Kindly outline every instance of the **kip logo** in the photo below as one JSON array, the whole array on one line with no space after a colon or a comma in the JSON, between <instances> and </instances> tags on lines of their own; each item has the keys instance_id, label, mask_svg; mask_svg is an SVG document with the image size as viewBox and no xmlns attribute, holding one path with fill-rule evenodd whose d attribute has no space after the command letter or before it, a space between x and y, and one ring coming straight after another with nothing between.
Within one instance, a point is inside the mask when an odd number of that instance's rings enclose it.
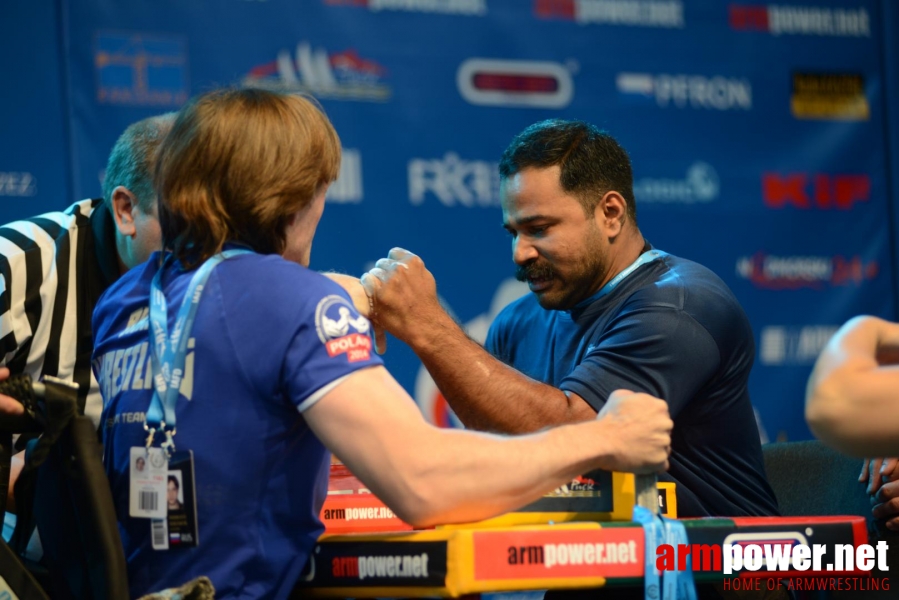
<instances>
[{"instance_id":1,"label":"kip logo","mask_svg":"<svg viewBox=\"0 0 899 600\"><path fill-rule=\"evenodd\" d=\"M819 290L828 286L835 287L861 284L876 277L880 269L876 261L866 261L859 256L855 256L847 258L842 256L827 257L819 256L792 256L786 257L767 255L763 252L759 252L752 256L741 257L737 262L736 270L738 275L748 280L758 288L774 290L793 290L807 288Z\"/></svg>"},{"instance_id":2,"label":"kip logo","mask_svg":"<svg viewBox=\"0 0 899 600\"><path fill-rule=\"evenodd\" d=\"M709 76L690 74L680 74L623 72L616 75L616 87L622 100L632 103L653 103L664 108L717 110L719 111L752 110L752 85L747 79L717 75Z\"/></svg>"},{"instance_id":3,"label":"kip logo","mask_svg":"<svg viewBox=\"0 0 899 600\"><path fill-rule=\"evenodd\" d=\"M468 102L475 105L538 108L564 108L570 104L574 91L573 80L568 68L559 63L543 61L500 60L494 59L472 58L462 62L457 71L457 86L462 97Z\"/></svg>"},{"instance_id":4,"label":"kip logo","mask_svg":"<svg viewBox=\"0 0 899 600\"><path fill-rule=\"evenodd\" d=\"M740 31L755 31L768 33L772 35L801 35L847 37L871 37L870 16L865 8L839 8L787 5L744 5L730 4L729 9L729 21L732 29Z\"/></svg>"},{"instance_id":5,"label":"kip logo","mask_svg":"<svg viewBox=\"0 0 899 600\"><path fill-rule=\"evenodd\" d=\"M329 295L318 303L315 314L316 330L330 357L346 354L348 362L356 362L370 359L371 339L368 334L370 327L369 321L365 317L358 315L346 299L336 295Z\"/></svg>"},{"instance_id":6,"label":"kip logo","mask_svg":"<svg viewBox=\"0 0 899 600\"><path fill-rule=\"evenodd\" d=\"M181 106L189 96L187 45L183 38L140 33L128 34L100 33L95 38L94 61L97 77L97 99L100 103L139 106Z\"/></svg>"},{"instance_id":7,"label":"kip logo","mask_svg":"<svg viewBox=\"0 0 899 600\"><path fill-rule=\"evenodd\" d=\"M298 43L293 54L287 49L281 50L274 61L254 67L242 82L244 86L270 89L279 91L308 93L323 99L387 102L391 95L391 88L383 82L387 72L385 68L372 60L360 57L354 49L329 55L323 48L313 49L307 41Z\"/></svg>"},{"instance_id":8,"label":"kip logo","mask_svg":"<svg viewBox=\"0 0 899 600\"><path fill-rule=\"evenodd\" d=\"M571 20L581 24L597 24L615 26L650 27L657 28L685 28L683 3L679 0L534 0L534 14L539 19L550 19Z\"/></svg>"},{"instance_id":9,"label":"kip logo","mask_svg":"<svg viewBox=\"0 0 899 600\"><path fill-rule=\"evenodd\" d=\"M847 174L837 175L796 173L785 175L765 173L762 180L763 201L768 208L782 209L788 206L806 210L813 209L826 209L851 210L857 202L866 202L870 200L871 184L870 178L866 175Z\"/></svg>"}]
</instances>

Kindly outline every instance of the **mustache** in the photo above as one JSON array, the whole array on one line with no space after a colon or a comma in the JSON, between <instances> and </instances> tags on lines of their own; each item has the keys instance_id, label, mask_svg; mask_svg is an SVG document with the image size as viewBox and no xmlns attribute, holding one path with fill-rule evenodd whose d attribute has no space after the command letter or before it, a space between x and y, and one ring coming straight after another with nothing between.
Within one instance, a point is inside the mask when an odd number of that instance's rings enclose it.
<instances>
[{"instance_id":1,"label":"mustache","mask_svg":"<svg viewBox=\"0 0 899 600\"><path fill-rule=\"evenodd\" d=\"M555 271L550 264L535 261L531 263L517 267L515 274L516 279L523 282L532 279L549 279L555 277Z\"/></svg>"}]
</instances>

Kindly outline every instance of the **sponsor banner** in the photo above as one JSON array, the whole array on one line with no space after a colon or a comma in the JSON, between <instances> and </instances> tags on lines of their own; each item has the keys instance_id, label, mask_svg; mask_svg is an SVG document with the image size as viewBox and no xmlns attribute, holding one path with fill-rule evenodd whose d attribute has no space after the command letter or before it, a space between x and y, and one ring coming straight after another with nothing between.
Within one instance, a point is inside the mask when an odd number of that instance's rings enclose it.
<instances>
[{"instance_id":1,"label":"sponsor banner","mask_svg":"<svg viewBox=\"0 0 899 600\"><path fill-rule=\"evenodd\" d=\"M798 119L821 120L866 121L870 119L870 107L865 92L864 78L863 74L813 73L795 72L792 76L792 85L790 101L791 114Z\"/></svg>"},{"instance_id":2,"label":"sponsor banner","mask_svg":"<svg viewBox=\"0 0 899 600\"><path fill-rule=\"evenodd\" d=\"M661 73L621 72L616 75L616 88L619 93L619 97L631 103L655 104L660 107L668 108L728 111L747 111L752 109L752 86L748 79L720 75L676 74Z\"/></svg>"},{"instance_id":3,"label":"sponsor banner","mask_svg":"<svg viewBox=\"0 0 899 600\"><path fill-rule=\"evenodd\" d=\"M242 80L243 86L270 89L278 91L307 93L323 99L377 102L387 101L391 96L393 90L386 84L387 70L376 61L359 55L354 48L331 54L322 47L315 48L307 41L300 41L293 50L285 48L279 51L275 60L255 66Z\"/></svg>"},{"instance_id":4,"label":"sponsor banner","mask_svg":"<svg viewBox=\"0 0 899 600\"><path fill-rule=\"evenodd\" d=\"M761 329L759 344L759 359L762 364L768 366L780 366L813 365L819 355L838 328L838 325L815 325L793 326L769 325Z\"/></svg>"},{"instance_id":5,"label":"sponsor banner","mask_svg":"<svg viewBox=\"0 0 899 600\"><path fill-rule=\"evenodd\" d=\"M498 163L479 160L462 159L456 152L447 152L443 157L434 159L414 158L407 163L409 201L414 207L423 204L430 198L434 198L446 207L496 207L500 205Z\"/></svg>"},{"instance_id":6,"label":"sponsor banner","mask_svg":"<svg viewBox=\"0 0 899 600\"><path fill-rule=\"evenodd\" d=\"M500 60L495 59L473 58L465 61L458 67L456 80L459 92L467 102L477 105L536 108L564 108L570 104L574 91L573 80L568 68L558 63L545 61Z\"/></svg>"},{"instance_id":7,"label":"sponsor banner","mask_svg":"<svg viewBox=\"0 0 899 600\"><path fill-rule=\"evenodd\" d=\"M327 202L345 204L357 204L363 201L363 185L361 155L358 149L342 148L341 164L338 178L329 187L326 197Z\"/></svg>"},{"instance_id":8,"label":"sponsor banner","mask_svg":"<svg viewBox=\"0 0 899 600\"><path fill-rule=\"evenodd\" d=\"M633 188L634 196L638 206L651 203L658 204L705 204L717 200L720 194L720 179L715 169L707 163L702 161L696 161L688 167L683 177L679 178L666 178L646 177L635 179Z\"/></svg>"},{"instance_id":9,"label":"sponsor banner","mask_svg":"<svg viewBox=\"0 0 899 600\"><path fill-rule=\"evenodd\" d=\"M187 101L189 94L187 41L182 37L145 32L124 33L102 32L96 35L94 41L94 62L97 83L96 100L104 104L177 108Z\"/></svg>"},{"instance_id":10,"label":"sponsor banner","mask_svg":"<svg viewBox=\"0 0 899 600\"><path fill-rule=\"evenodd\" d=\"M866 8L834 8L823 6L793 5L753 5L731 4L729 8L729 22L733 29L743 31L762 31L776 36L783 35L832 36L836 37L871 37L870 17Z\"/></svg>"},{"instance_id":11,"label":"sponsor banner","mask_svg":"<svg viewBox=\"0 0 899 600\"><path fill-rule=\"evenodd\" d=\"M803 209L826 209L850 210L859 202L869 202L871 195L871 180L868 175L860 174L789 173L791 174L765 173L762 178L762 191L765 207L779 210L788 206Z\"/></svg>"},{"instance_id":12,"label":"sponsor banner","mask_svg":"<svg viewBox=\"0 0 899 600\"><path fill-rule=\"evenodd\" d=\"M426 542L420 541L390 543L364 542L319 543L311 554L304 585L318 587L351 587L355 588L392 587L444 587L447 575L447 541Z\"/></svg>"},{"instance_id":13,"label":"sponsor banner","mask_svg":"<svg viewBox=\"0 0 899 600\"><path fill-rule=\"evenodd\" d=\"M349 6L365 8L372 12L391 11L443 14L466 16L485 16L488 10L487 0L324 0L325 5L338 6Z\"/></svg>"},{"instance_id":14,"label":"sponsor banner","mask_svg":"<svg viewBox=\"0 0 899 600\"><path fill-rule=\"evenodd\" d=\"M685 27L684 6L680 0L534 0L534 14L539 19L550 19L571 20L583 25L590 24L617 26L680 29Z\"/></svg>"},{"instance_id":15,"label":"sponsor banner","mask_svg":"<svg viewBox=\"0 0 899 600\"><path fill-rule=\"evenodd\" d=\"M37 181L33 174L28 172L22 172L0 171L0 196L11 197L30 197L37 195Z\"/></svg>"},{"instance_id":16,"label":"sponsor banner","mask_svg":"<svg viewBox=\"0 0 899 600\"><path fill-rule=\"evenodd\" d=\"M605 471L597 470L578 477L573 481L558 488L532 503L519 509L515 512L528 513L557 512L604 513L611 513L615 507L614 502L615 498L612 473Z\"/></svg>"},{"instance_id":17,"label":"sponsor banner","mask_svg":"<svg viewBox=\"0 0 899 600\"><path fill-rule=\"evenodd\" d=\"M751 282L754 286L762 289L781 290L811 289L820 290L832 287L849 286L859 286L863 283L876 277L879 271L879 264L873 260L866 260L859 256L778 256L759 252L754 255L738 258L736 272L738 276Z\"/></svg>"},{"instance_id":18,"label":"sponsor banner","mask_svg":"<svg viewBox=\"0 0 899 600\"><path fill-rule=\"evenodd\" d=\"M643 573L646 548L643 528L633 523L602 527L597 523L567 523L552 525L504 527L486 529L456 528L414 532L325 537L315 547L302 586L318 588L321 595L352 597L354 588L367 587L381 596L398 597L413 594L409 588L418 588L413 595L454 597L478 592L597 586L613 583L638 585ZM698 561L695 578L700 581L722 581L723 552L718 560L719 570L702 570L703 565L716 566L714 548L722 549L726 543L743 549L750 545L768 544L777 548L793 547L799 538L808 544L822 544L832 548L839 544L847 544L854 548L868 543L864 517L751 517L735 519L684 519L691 554L695 544ZM806 571L803 576L827 574L823 562L820 571ZM776 575L788 577L794 573L777 570ZM671 564L675 569L679 563L676 558ZM656 557L665 556L664 548Z\"/></svg>"},{"instance_id":19,"label":"sponsor banner","mask_svg":"<svg viewBox=\"0 0 899 600\"><path fill-rule=\"evenodd\" d=\"M641 528L605 528L590 531L562 530L533 531L526 534L516 534L506 531L477 531L473 534L474 562L474 581L564 578L642 578L644 553L644 536Z\"/></svg>"}]
</instances>

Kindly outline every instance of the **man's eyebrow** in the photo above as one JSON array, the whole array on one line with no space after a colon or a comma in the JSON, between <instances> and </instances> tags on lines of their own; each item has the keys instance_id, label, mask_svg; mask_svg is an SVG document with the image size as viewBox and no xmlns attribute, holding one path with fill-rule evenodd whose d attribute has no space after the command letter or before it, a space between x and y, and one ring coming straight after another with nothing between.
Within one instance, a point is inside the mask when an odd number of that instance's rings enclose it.
<instances>
[{"instance_id":1,"label":"man's eyebrow","mask_svg":"<svg viewBox=\"0 0 899 600\"><path fill-rule=\"evenodd\" d=\"M519 227L528 225L538 221L545 221L552 220L551 218L545 215L538 214L529 216L519 219L515 220L515 226ZM503 228L509 229L512 225L507 221L503 221Z\"/></svg>"}]
</instances>

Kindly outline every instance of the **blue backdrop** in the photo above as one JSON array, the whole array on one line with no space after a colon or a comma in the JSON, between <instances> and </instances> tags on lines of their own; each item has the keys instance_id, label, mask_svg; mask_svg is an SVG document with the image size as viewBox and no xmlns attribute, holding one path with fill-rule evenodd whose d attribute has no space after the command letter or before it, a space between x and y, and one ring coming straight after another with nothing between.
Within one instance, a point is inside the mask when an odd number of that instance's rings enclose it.
<instances>
[{"instance_id":1,"label":"blue backdrop","mask_svg":"<svg viewBox=\"0 0 899 600\"><path fill-rule=\"evenodd\" d=\"M341 135L345 158L314 245L313 267L359 274L395 245L420 253L435 275L445 304L474 337L482 337L497 310L526 289L513 281L510 242L501 228L496 162L511 137L530 123L549 117L586 119L611 131L632 154L640 228L655 246L708 265L730 285L753 321L758 351L751 382L753 400L770 437L808 438L802 415L803 390L813 360L834 329L856 313L896 318L895 244L899 130L899 9L889 0L792 0L780 5L704 0L139 0L124 3L108 0L6 0L0 8L0 77L0 222L61 208L79 198L99 195L106 157L116 138L130 122L179 107L190 96L218 86L249 85L310 93L319 99ZM452 424L453 418L409 349L391 339L387 365L436 423Z\"/></svg>"}]
</instances>

